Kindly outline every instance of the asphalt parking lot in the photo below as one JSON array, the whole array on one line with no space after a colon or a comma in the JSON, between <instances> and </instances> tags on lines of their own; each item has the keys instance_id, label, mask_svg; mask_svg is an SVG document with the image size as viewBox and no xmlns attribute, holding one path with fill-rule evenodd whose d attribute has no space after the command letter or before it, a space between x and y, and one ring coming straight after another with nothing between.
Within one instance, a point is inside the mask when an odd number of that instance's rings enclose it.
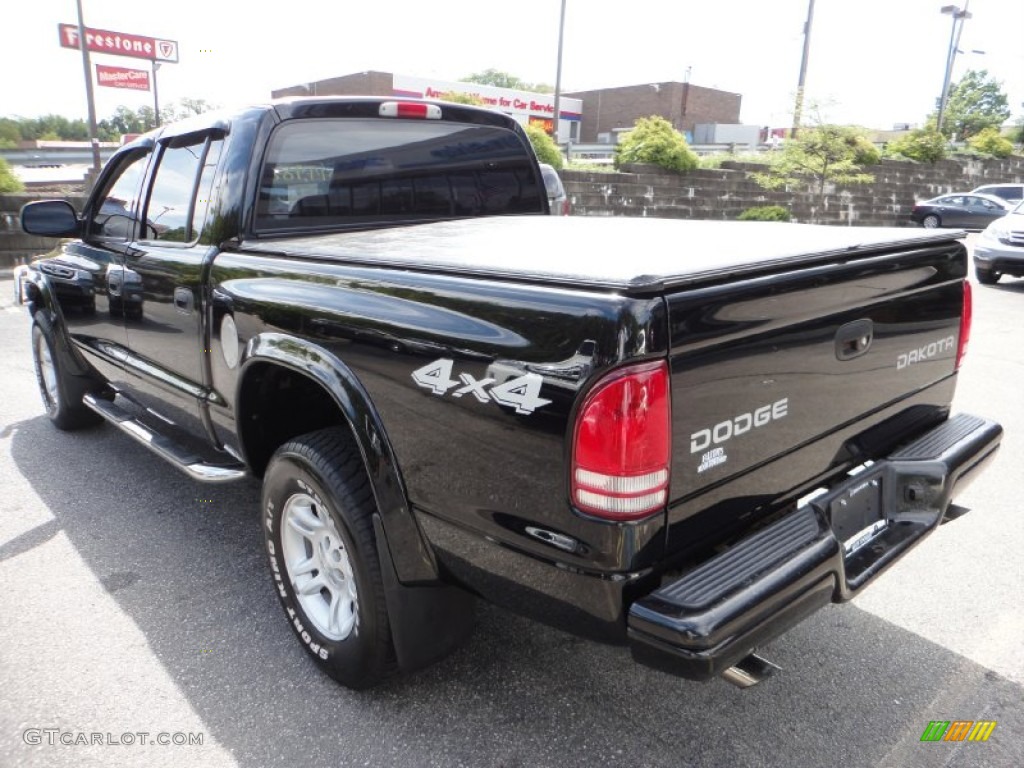
<instances>
[{"instance_id":1,"label":"asphalt parking lot","mask_svg":"<svg viewBox=\"0 0 1024 768\"><path fill-rule=\"evenodd\" d=\"M296 642L271 588L256 518L259 489L255 483L216 487L198 485L108 428L59 434L43 416L32 373L27 313L11 304L11 281L0 279L0 488L4 498L0 542L0 766L598 766L1023 766L1024 757L1024 517L1015 499L1024 470L1024 280L1005 279L995 287L974 286L975 321L954 408L1000 420L1006 431L1002 451L983 477L956 501L971 512L944 526L849 605L827 607L762 651L785 671L745 692L721 682L694 684L634 665L625 649L595 645L482 604L471 642L435 667L361 694L342 689L317 671ZM989 742L921 743L922 732L932 720L996 720Z\"/></svg>"}]
</instances>

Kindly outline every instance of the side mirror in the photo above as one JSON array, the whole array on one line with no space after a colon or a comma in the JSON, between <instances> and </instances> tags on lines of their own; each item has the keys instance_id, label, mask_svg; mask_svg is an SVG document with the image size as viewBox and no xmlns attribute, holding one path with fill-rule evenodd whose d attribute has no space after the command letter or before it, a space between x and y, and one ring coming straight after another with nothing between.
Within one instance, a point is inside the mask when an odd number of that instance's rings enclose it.
<instances>
[{"instance_id":1,"label":"side mirror","mask_svg":"<svg viewBox=\"0 0 1024 768\"><path fill-rule=\"evenodd\" d=\"M47 237L78 237L81 233L81 226L74 209L68 202L61 200L47 200L29 203L22 207L20 214L22 229L27 233Z\"/></svg>"}]
</instances>

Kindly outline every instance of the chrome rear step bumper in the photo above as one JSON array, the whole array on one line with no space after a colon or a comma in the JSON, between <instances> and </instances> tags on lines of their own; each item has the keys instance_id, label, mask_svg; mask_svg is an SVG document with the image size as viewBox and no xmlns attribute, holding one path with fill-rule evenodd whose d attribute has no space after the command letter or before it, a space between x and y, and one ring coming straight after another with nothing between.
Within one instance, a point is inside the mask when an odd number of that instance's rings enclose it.
<instances>
[{"instance_id":1,"label":"chrome rear step bumper","mask_svg":"<svg viewBox=\"0 0 1024 768\"><path fill-rule=\"evenodd\" d=\"M692 679L709 679L741 663L755 647L773 639L827 603L847 601L941 523L955 492L963 490L997 451L1003 434L1000 424L962 413L831 489L805 500L796 510L632 604L628 619L628 636L634 658L641 663Z\"/></svg>"}]
</instances>

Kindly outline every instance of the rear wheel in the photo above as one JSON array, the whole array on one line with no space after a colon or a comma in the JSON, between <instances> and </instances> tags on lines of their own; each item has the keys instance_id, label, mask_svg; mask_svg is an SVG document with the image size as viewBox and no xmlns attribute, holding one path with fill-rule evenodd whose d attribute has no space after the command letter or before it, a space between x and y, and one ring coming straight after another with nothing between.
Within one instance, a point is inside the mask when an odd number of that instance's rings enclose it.
<instances>
[{"instance_id":1,"label":"rear wheel","mask_svg":"<svg viewBox=\"0 0 1024 768\"><path fill-rule=\"evenodd\" d=\"M992 285L997 284L1001 276L1001 273L996 271L981 268L976 266L976 276L979 283L986 285Z\"/></svg>"},{"instance_id":2,"label":"rear wheel","mask_svg":"<svg viewBox=\"0 0 1024 768\"><path fill-rule=\"evenodd\" d=\"M351 689L370 688L391 673L396 667L373 524L376 507L361 457L345 431L333 428L302 435L281 446L271 459L263 483L263 530L275 587L290 625L312 657L328 674Z\"/></svg>"},{"instance_id":3,"label":"rear wheel","mask_svg":"<svg viewBox=\"0 0 1024 768\"><path fill-rule=\"evenodd\" d=\"M939 217L933 214L924 217L922 221L922 226L926 228L938 228L941 224Z\"/></svg>"},{"instance_id":4,"label":"rear wheel","mask_svg":"<svg viewBox=\"0 0 1024 768\"><path fill-rule=\"evenodd\" d=\"M100 423L102 418L82 403L82 397L93 388L92 380L74 376L66 371L58 353L54 330L44 311L35 313L32 328L32 347L34 366L39 390L48 416L53 424L63 430L73 430Z\"/></svg>"}]
</instances>

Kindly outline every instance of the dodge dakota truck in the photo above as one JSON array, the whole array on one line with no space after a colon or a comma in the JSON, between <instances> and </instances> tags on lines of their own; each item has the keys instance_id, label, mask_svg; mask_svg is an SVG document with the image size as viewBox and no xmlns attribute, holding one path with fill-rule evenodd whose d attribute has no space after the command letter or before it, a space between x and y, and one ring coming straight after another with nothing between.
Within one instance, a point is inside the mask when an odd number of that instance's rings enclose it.
<instances>
[{"instance_id":1,"label":"dodge dakota truck","mask_svg":"<svg viewBox=\"0 0 1024 768\"><path fill-rule=\"evenodd\" d=\"M108 422L199 482L262 481L261 525L273 588L300 643L327 674L356 689L439 659L467 637L478 597L583 637L629 647L636 661L687 678L754 684L773 668L754 651L826 604L850 599L948 518L953 500L997 451L1003 429L985 418L950 411L972 321L965 248L953 232L757 223L550 216L538 164L520 125L498 112L440 102L350 97L279 102L161 128L126 145L108 162L81 213L62 200L31 203L21 211L25 231L66 240L28 270L25 289L39 390L49 419L61 430Z\"/></svg>"}]
</instances>

